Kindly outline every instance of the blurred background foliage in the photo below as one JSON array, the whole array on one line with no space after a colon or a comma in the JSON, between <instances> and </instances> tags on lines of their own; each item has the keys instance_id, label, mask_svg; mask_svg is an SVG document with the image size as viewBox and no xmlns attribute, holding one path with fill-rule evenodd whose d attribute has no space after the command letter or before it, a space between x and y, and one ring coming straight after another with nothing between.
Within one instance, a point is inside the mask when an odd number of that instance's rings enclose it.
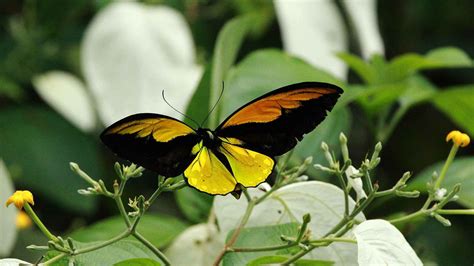
<instances>
[{"instance_id":1,"label":"blurred background foliage","mask_svg":"<svg viewBox=\"0 0 474 266\"><path fill-rule=\"evenodd\" d=\"M322 140L335 144L340 131L350 132L349 144L352 157L361 160L376 140L383 140L382 165L377 175L381 187L389 187L404 171L411 170L416 175L429 166L445 159L449 148L444 142L445 134L456 127L465 130L473 136L474 124L469 124L472 115L456 109L474 105L473 93L455 93L454 98L448 96L451 89L465 90L474 83L474 69L469 55L474 55L474 29L471 18L474 2L467 0L446 1L440 0L398 1L379 1L377 7L379 27L385 48L385 57L374 56L366 63L357 57L362 52L348 22L350 53L339 54L340 59L350 66L348 97L346 103L356 100L357 104L336 108L334 118L298 147L295 163L310 155L318 158L319 144ZM112 3L108 0L46 0L2 0L0 4L0 154L17 189L30 189L35 196L35 208L49 228L62 235L70 234L80 241L107 239L122 226L117 218L105 219L118 215L114 203L100 198L79 196L75 191L87 185L69 170L69 161L75 161L92 176L105 179L110 185L114 178L112 163L117 159L99 142L98 135L103 128L101 124L88 131L81 130L44 101L34 84L36 77L52 70L64 71L84 80L84 72L81 66L81 46L87 28L96 14ZM218 120L246 101L280 85L309 79L337 83L345 88L345 82L283 53L281 32L272 1L235 0L231 1L189 0L147 0L142 2L148 5L165 5L173 8L183 15L188 24L195 45L196 63L203 66L203 76L186 111L198 122L206 115L209 105L216 100L216 88L225 79L226 88L219 112L208 123L214 127ZM444 264L472 265L474 217L466 217L452 217L453 227L446 228L432 221L421 221L401 228L423 261ZM152 207L149 215L141 225L143 231L157 247L165 247L190 224L206 221L212 204L212 197L185 188L174 195L164 194ZM393 89L401 79L405 89L408 83L430 90L447 91L428 102L423 93L404 94L411 103L417 102L412 108L406 108L394 128L380 131L374 130L381 114L394 115L403 103L400 90ZM0 255L33 261L41 255L24 249L27 244L41 244L46 240L33 227L19 231L15 246L10 253ZM365 216L381 217L394 212L407 212L418 208L415 200L398 200L375 204ZM151 172L127 186L126 196L152 193L157 179ZM229 41L219 48L215 41L223 27L232 17L247 15L253 18L251 22L237 22L220 33ZM391 76L390 65L395 57L409 53L426 55L407 59L397 66L396 75L406 70L405 76ZM361 95L360 91L375 86L378 92L385 81L388 85L384 93ZM444 50L434 55L428 52L443 46L457 47L461 50ZM474 149L473 145L460 151L463 156L473 156ZM474 164L465 164L472 181ZM315 171L308 173L312 178L325 179ZM217 52L227 53L234 50L235 54L220 56ZM156 88L157 96L165 88ZM450 60L454 62L455 68L449 67ZM437 62L443 62L440 67L433 66ZM128 97L134 98L134 92L130 91Z\"/></svg>"}]
</instances>

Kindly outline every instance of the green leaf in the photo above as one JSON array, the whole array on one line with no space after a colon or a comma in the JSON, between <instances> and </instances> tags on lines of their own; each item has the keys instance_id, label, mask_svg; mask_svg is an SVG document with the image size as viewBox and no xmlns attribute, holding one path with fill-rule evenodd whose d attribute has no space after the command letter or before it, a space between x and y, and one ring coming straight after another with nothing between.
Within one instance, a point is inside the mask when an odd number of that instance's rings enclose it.
<instances>
[{"instance_id":1,"label":"green leaf","mask_svg":"<svg viewBox=\"0 0 474 266\"><path fill-rule=\"evenodd\" d=\"M155 260L143 258L137 258L135 259L130 259L119 262L114 264L114 266L160 266L161 264Z\"/></svg>"},{"instance_id":2,"label":"green leaf","mask_svg":"<svg viewBox=\"0 0 474 266\"><path fill-rule=\"evenodd\" d=\"M135 240L124 239L99 249L71 257L65 257L51 265L68 265L71 259L74 263L74 265L112 265L128 259L145 258L160 261L158 257L143 244ZM100 242L84 243L73 241L76 248L77 249L85 248ZM57 252L48 252L45 261L53 257L59 253Z\"/></svg>"},{"instance_id":3,"label":"green leaf","mask_svg":"<svg viewBox=\"0 0 474 266\"><path fill-rule=\"evenodd\" d=\"M454 47L442 47L430 51L425 56L413 53L404 54L394 58L387 63L384 58L379 55L373 56L368 63L359 57L346 53L340 53L338 56L352 68L361 78L367 84L375 85L401 82L412 75L421 70L439 68L464 67L473 67L472 60L464 51Z\"/></svg>"},{"instance_id":4,"label":"green leaf","mask_svg":"<svg viewBox=\"0 0 474 266\"><path fill-rule=\"evenodd\" d=\"M434 49L427 53L426 58L427 59L437 64L438 67L473 67L472 59L465 52L458 48L454 47L442 47Z\"/></svg>"},{"instance_id":5,"label":"green leaf","mask_svg":"<svg viewBox=\"0 0 474 266\"><path fill-rule=\"evenodd\" d=\"M99 159L96 142L67 122L56 113L43 107L27 107L23 106L4 110L0 113L0 149L5 162L14 169L18 177L15 181L22 187L27 188L34 193L46 198L53 204L73 212L88 214L92 213L96 208L97 199L93 197L85 197L78 194L76 190L86 187L88 184L75 175L69 168L69 162L75 161L92 176L99 176L98 163Z\"/></svg>"},{"instance_id":6,"label":"green leaf","mask_svg":"<svg viewBox=\"0 0 474 266\"><path fill-rule=\"evenodd\" d=\"M202 123L208 114L210 103L210 84L211 70L211 66L212 65L208 64L198 85L192 97L190 102L187 107L186 111L186 115L190 117L198 123ZM184 122L189 125L194 125L189 118L185 117ZM207 126L206 122L203 126Z\"/></svg>"},{"instance_id":7,"label":"green leaf","mask_svg":"<svg viewBox=\"0 0 474 266\"><path fill-rule=\"evenodd\" d=\"M399 56L393 59L388 65L386 77L389 77L390 81L398 81L408 77L418 71L425 69L460 67L469 67L473 66L471 58L466 53L459 49L454 47L442 47L430 51L424 56L412 53Z\"/></svg>"},{"instance_id":8,"label":"green leaf","mask_svg":"<svg viewBox=\"0 0 474 266\"><path fill-rule=\"evenodd\" d=\"M251 261L246 265L249 266L271 265L278 265L281 263L285 262L289 257L279 256L264 256ZM300 266L329 266L334 265L334 261L320 260L299 259L291 265Z\"/></svg>"},{"instance_id":9,"label":"green leaf","mask_svg":"<svg viewBox=\"0 0 474 266\"><path fill-rule=\"evenodd\" d=\"M272 49L256 51L245 58L245 59L229 72L226 83L227 89L224 95L223 105L221 111L221 121L244 104L265 93L283 86L304 81L313 81L333 83L339 86L344 87L343 83L331 75L321 70L315 68L300 59L290 56L278 50ZM316 128L313 132L306 135L304 141L306 145L298 144L296 150L297 160L303 160L306 156L313 155L321 159L319 145L322 139L330 143L337 143L340 130L348 134L350 122L350 113L346 110L341 110L336 113L336 109L343 109L336 105L335 109L321 125Z\"/></svg>"},{"instance_id":10,"label":"green leaf","mask_svg":"<svg viewBox=\"0 0 474 266\"><path fill-rule=\"evenodd\" d=\"M2 236L2 240L0 243L0 256L5 257L9 255L13 248L17 237L16 218L18 214L18 210L13 206L7 208L4 206L0 206L0 235ZM6 167L4 163L0 157L0 204L4 204L7 200L14 192L14 187L9 174Z\"/></svg>"},{"instance_id":11,"label":"green leaf","mask_svg":"<svg viewBox=\"0 0 474 266\"><path fill-rule=\"evenodd\" d=\"M474 135L474 85L467 85L469 86L452 87L448 89L442 91L436 94L432 99L432 101L436 107L440 110L454 122L464 129L473 137Z\"/></svg>"},{"instance_id":12,"label":"green leaf","mask_svg":"<svg viewBox=\"0 0 474 266\"><path fill-rule=\"evenodd\" d=\"M371 65L358 56L347 53L341 52L343 53L338 53L337 56L342 60L356 73L357 73L360 78L368 84L374 82L375 74L375 72Z\"/></svg>"},{"instance_id":13,"label":"green leaf","mask_svg":"<svg viewBox=\"0 0 474 266\"><path fill-rule=\"evenodd\" d=\"M21 87L12 80L4 76L0 76L0 96L4 96L16 101L17 101L21 100L24 96L24 92Z\"/></svg>"},{"instance_id":14,"label":"green leaf","mask_svg":"<svg viewBox=\"0 0 474 266\"><path fill-rule=\"evenodd\" d=\"M197 191L195 188L185 187L175 192L175 197L178 205L180 209L186 218L191 221L197 223L206 221L209 215L212 205L213 197L205 193Z\"/></svg>"},{"instance_id":15,"label":"green leaf","mask_svg":"<svg viewBox=\"0 0 474 266\"><path fill-rule=\"evenodd\" d=\"M385 80L385 82L393 82L400 81L406 78L410 75L415 73L417 71L427 67L434 64L434 63L427 60L422 55L411 53L407 54L404 54L400 56L396 57L390 62L388 67L386 71L387 71L387 77L389 77L389 80Z\"/></svg>"},{"instance_id":16,"label":"green leaf","mask_svg":"<svg viewBox=\"0 0 474 266\"><path fill-rule=\"evenodd\" d=\"M282 235L289 237L296 237L298 233L298 223L289 223L285 224L282 224L270 226L254 227L243 228L234 246L236 248L258 248L284 245L288 243L280 239ZM232 252L225 255L223 259L223 265L245 265L249 262L264 255L289 254L290 250L287 248L272 251L252 252ZM234 229L227 234L227 242L233 233Z\"/></svg>"},{"instance_id":17,"label":"green leaf","mask_svg":"<svg viewBox=\"0 0 474 266\"><path fill-rule=\"evenodd\" d=\"M459 197L458 202L468 208L474 208L474 166L474 157L460 157L462 158L455 159L447 171L446 176L441 186L449 191L457 184L461 183L461 191L457 194ZM445 162L443 161L430 166L414 177L413 177L406 190L418 190L422 193L427 191L426 183L429 182L434 171L440 172Z\"/></svg>"},{"instance_id":18,"label":"green leaf","mask_svg":"<svg viewBox=\"0 0 474 266\"><path fill-rule=\"evenodd\" d=\"M358 103L370 114L375 115L379 114L381 110L385 108L394 102L405 92L408 87L406 82L398 82L400 83L395 83L372 85L368 85L363 89L372 92L365 95L361 94L358 99Z\"/></svg>"},{"instance_id":19,"label":"green leaf","mask_svg":"<svg viewBox=\"0 0 474 266\"><path fill-rule=\"evenodd\" d=\"M412 76L407 80L407 88L399 98L399 101L402 106L413 106L420 103L430 99L437 92L437 88L421 75L416 74Z\"/></svg>"},{"instance_id":20,"label":"green leaf","mask_svg":"<svg viewBox=\"0 0 474 266\"><path fill-rule=\"evenodd\" d=\"M233 19L226 23L223 28L219 33L214 51L212 65L210 93L210 105L213 105L217 100L222 88L222 82L224 81L228 71L234 63L241 45L245 37L251 29L253 18L252 16L241 16ZM213 127L217 125L218 112L210 118L210 126Z\"/></svg>"},{"instance_id":21,"label":"green leaf","mask_svg":"<svg viewBox=\"0 0 474 266\"><path fill-rule=\"evenodd\" d=\"M155 246L159 248L167 245L179 234L186 229L187 225L180 220L171 216L161 215L153 215L144 215L141 219L138 225L137 230L143 235ZM89 242L101 240L107 240L123 232L127 228L121 216L109 218L100 221L85 228L77 230L70 235L70 237L78 241L85 242Z\"/></svg>"}]
</instances>

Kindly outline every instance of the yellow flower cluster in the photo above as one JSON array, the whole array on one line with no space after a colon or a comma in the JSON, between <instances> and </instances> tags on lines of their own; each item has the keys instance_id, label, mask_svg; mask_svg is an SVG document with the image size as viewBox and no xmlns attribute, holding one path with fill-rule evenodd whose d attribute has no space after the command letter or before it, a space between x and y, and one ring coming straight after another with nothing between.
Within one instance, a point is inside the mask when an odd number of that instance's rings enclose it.
<instances>
[{"instance_id":1,"label":"yellow flower cluster","mask_svg":"<svg viewBox=\"0 0 474 266\"><path fill-rule=\"evenodd\" d=\"M449 142L451 139L455 145L459 147L466 147L470 142L470 138L468 135L457 130L454 130L449 133L446 138L446 142Z\"/></svg>"},{"instance_id":2,"label":"yellow flower cluster","mask_svg":"<svg viewBox=\"0 0 474 266\"><path fill-rule=\"evenodd\" d=\"M31 205L35 205L34 204L33 196L31 192L27 190L17 190L13 195L8 198L6 202L6 206L8 206L13 203L18 209L22 209L25 203L30 203Z\"/></svg>"}]
</instances>

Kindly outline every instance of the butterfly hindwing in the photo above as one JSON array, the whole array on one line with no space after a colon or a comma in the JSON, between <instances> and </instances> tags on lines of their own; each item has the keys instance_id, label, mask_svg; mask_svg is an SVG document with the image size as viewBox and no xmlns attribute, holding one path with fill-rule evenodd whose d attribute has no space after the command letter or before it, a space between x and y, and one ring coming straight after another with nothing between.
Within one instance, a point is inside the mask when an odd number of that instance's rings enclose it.
<instances>
[{"instance_id":1,"label":"butterfly hindwing","mask_svg":"<svg viewBox=\"0 0 474 266\"><path fill-rule=\"evenodd\" d=\"M223 121L215 131L218 136L238 139L242 142L241 146L256 152L262 153L271 157L280 155L288 151L294 147L298 141L302 139L303 135L313 130L317 125L323 121L326 116L327 112L331 110L342 92L342 89L332 84L312 82L304 82L283 87L266 94L254 100L240 108Z\"/></svg>"},{"instance_id":2,"label":"butterfly hindwing","mask_svg":"<svg viewBox=\"0 0 474 266\"><path fill-rule=\"evenodd\" d=\"M214 151L200 143L195 147L194 152L196 156L194 160L184 172L184 175L190 185L204 192L215 195L217 194L224 195L234 191L238 183L246 187L254 187L265 181L272 172L274 164L274 160L269 156L243 148L237 145L238 140L228 139L220 139L220 144Z\"/></svg>"},{"instance_id":3,"label":"butterfly hindwing","mask_svg":"<svg viewBox=\"0 0 474 266\"><path fill-rule=\"evenodd\" d=\"M123 119L115 123L106 129L101 135L102 141L114 152L120 157L125 158L132 162L154 171L161 175L169 177L181 174L192 161L195 157L190 150L201 140L193 129L178 120L164 115L143 113L145 114L136 114Z\"/></svg>"},{"instance_id":4,"label":"butterfly hindwing","mask_svg":"<svg viewBox=\"0 0 474 266\"><path fill-rule=\"evenodd\" d=\"M200 142L199 148L194 159L184 172L184 175L189 185L190 185L203 192L215 195L219 194L224 195L233 191L237 183L229 170L221 160L217 156L215 152L204 146Z\"/></svg>"}]
</instances>

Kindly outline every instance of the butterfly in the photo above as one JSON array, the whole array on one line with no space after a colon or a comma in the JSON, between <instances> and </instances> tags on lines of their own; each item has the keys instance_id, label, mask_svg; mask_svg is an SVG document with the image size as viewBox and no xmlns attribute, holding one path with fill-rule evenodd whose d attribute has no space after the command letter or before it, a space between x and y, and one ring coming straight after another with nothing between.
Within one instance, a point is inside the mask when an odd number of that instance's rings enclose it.
<instances>
[{"instance_id":1,"label":"butterfly","mask_svg":"<svg viewBox=\"0 0 474 266\"><path fill-rule=\"evenodd\" d=\"M103 143L120 157L135 163L166 177L173 177L182 174L189 185L203 192L214 195L225 195L238 190L242 187L254 187L265 181L272 173L275 163L274 157L288 152L308 133L324 120L328 112L332 109L343 90L337 86L331 84L315 82L304 82L286 86L272 91L244 105L229 116L214 130L203 128L194 129L185 123L168 116L151 113L142 113L129 116L113 124L104 130L100 137Z\"/></svg>"}]
</instances>

